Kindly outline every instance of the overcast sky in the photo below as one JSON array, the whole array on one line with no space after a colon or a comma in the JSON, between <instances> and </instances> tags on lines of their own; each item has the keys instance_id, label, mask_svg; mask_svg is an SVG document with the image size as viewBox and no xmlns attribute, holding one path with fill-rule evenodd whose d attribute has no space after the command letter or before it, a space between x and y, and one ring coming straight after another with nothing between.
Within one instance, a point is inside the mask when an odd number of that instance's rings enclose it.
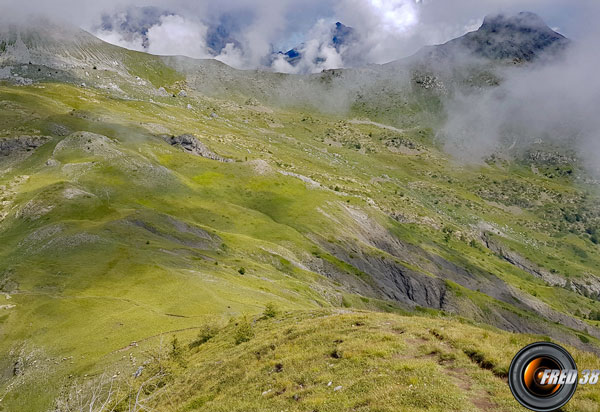
<instances>
[{"instance_id":1,"label":"overcast sky","mask_svg":"<svg viewBox=\"0 0 600 412\"><path fill-rule=\"evenodd\" d=\"M279 71L294 72L317 72L323 69L387 62L412 54L424 45L441 43L477 28L485 15L501 12L510 14L525 10L537 13L553 28L573 39L581 36L600 2L592 0L330 0L144 0L0 0L0 9L5 18L16 19L33 12L68 20L110 42L126 47L158 54L180 54L198 58L216 58L238 68L269 68ZM164 12L150 18L146 15L136 17L148 31L144 34L124 32L119 25L127 20L132 21L131 7L156 6ZM331 29L336 20L356 29L357 39L354 44L335 49L331 44ZM299 44L306 58L303 63L293 67L272 52L285 51ZM224 47L215 51L210 47L212 35L218 27L225 40ZM102 25L103 19L114 24L108 29Z\"/></svg>"}]
</instances>

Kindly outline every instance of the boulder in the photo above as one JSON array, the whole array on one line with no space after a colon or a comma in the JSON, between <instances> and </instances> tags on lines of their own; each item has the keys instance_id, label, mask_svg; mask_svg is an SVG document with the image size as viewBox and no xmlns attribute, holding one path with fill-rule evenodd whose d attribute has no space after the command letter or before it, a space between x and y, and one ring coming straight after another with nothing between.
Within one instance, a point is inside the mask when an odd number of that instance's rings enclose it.
<instances>
[{"instance_id":1,"label":"boulder","mask_svg":"<svg viewBox=\"0 0 600 412\"><path fill-rule=\"evenodd\" d=\"M194 135L188 134L182 134L184 135L165 137L166 141L173 146L179 146L185 151L192 154L206 158L223 162L232 162L233 160L218 155L213 152L205 145L197 139Z\"/></svg>"}]
</instances>

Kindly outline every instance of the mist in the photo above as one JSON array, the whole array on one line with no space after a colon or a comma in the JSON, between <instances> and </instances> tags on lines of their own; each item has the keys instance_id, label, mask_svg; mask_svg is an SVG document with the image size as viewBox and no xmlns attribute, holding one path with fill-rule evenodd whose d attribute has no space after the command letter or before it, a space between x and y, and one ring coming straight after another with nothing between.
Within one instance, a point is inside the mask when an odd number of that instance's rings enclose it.
<instances>
[{"instance_id":1,"label":"mist","mask_svg":"<svg viewBox=\"0 0 600 412\"><path fill-rule=\"evenodd\" d=\"M588 168L600 171L600 117L597 112L600 105L600 82L596 71L600 64L600 52L597 46L598 31L590 24L589 31L571 43L565 53L559 56L516 67L512 66L499 71L501 82L500 86L467 92L457 90L444 102L446 121L438 134L438 138L448 152L464 162L480 163L493 154L516 156L527 150L555 145L572 152L581 159Z\"/></svg>"}]
</instances>

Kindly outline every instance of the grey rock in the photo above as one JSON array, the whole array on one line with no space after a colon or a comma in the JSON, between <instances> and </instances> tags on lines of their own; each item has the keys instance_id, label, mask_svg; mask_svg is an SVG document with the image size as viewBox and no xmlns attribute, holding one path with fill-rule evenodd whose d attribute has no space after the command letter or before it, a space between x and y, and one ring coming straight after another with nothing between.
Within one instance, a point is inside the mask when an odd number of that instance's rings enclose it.
<instances>
[{"instance_id":1,"label":"grey rock","mask_svg":"<svg viewBox=\"0 0 600 412\"><path fill-rule=\"evenodd\" d=\"M70 134L71 134L71 130L67 127L61 124L54 123L50 125L49 126L49 132L54 135L59 136L66 136Z\"/></svg>"},{"instance_id":2,"label":"grey rock","mask_svg":"<svg viewBox=\"0 0 600 412\"><path fill-rule=\"evenodd\" d=\"M197 139L194 135L188 134L183 134L185 135L165 137L166 141L173 146L179 146L185 151L192 154L206 158L222 162L232 162L233 160L218 155L213 152L205 145Z\"/></svg>"},{"instance_id":3,"label":"grey rock","mask_svg":"<svg viewBox=\"0 0 600 412\"><path fill-rule=\"evenodd\" d=\"M368 280L350 283L350 288L365 296L395 301L406 307L420 306L443 310L452 313L466 314L464 304L447 282L450 281L470 290L480 292L500 301L505 302L524 311L537 314L543 321L522 316L504 308L500 305L491 305L486 313L473 306L469 306L469 317L476 320L481 320L505 330L515 332L547 335L581 348L590 349L578 339L553 326L557 323L573 329L586 332L593 336L600 336L600 330L573 317L556 311L533 296L522 293L492 274L471 266L465 261L451 262L436 254L425 250L419 246L405 243L382 231L366 226L362 234L362 241L385 252L390 255L396 257L399 261L370 253L354 241L347 239L337 243L330 243L325 239L317 238L313 239L327 252L368 275ZM334 268L326 265L319 267L312 263L312 269L333 279L341 279L343 285L348 277L336 272ZM588 278L587 282L591 290L596 284ZM539 277L554 274L546 273L534 273ZM528 264L521 268L533 270ZM558 277L552 279L559 286ZM576 290L581 284L572 284ZM400 261L405 261L411 265L405 265Z\"/></svg>"},{"instance_id":4,"label":"grey rock","mask_svg":"<svg viewBox=\"0 0 600 412\"><path fill-rule=\"evenodd\" d=\"M137 378L140 377L144 369L143 365L142 367L141 365L136 371L137 372L134 372L133 376L135 377L133 378Z\"/></svg>"},{"instance_id":5,"label":"grey rock","mask_svg":"<svg viewBox=\"0 0 600 412\"><path fill-rule=\"evenodd\" d=\"M162 215L150 218L142 213L131 217L124 222L125 224L136 226L152 234L177 244L196 249L205 250L213 250L217 249L223 240L217 235L209 233L201 228L176 219L168 215Z\"/></svg>"},{"instance_id":6,"label":"grey rock","mask_svg":"<svg viewBox=\"0 0 600 412\"><path fill-rule=\"evenodd\" d=\"M0 139L0 156L9 156L16 153L23 152L28 152L33 150L39 147L48 141L50 137L44 136L21 136L16 138Z\"/></svg>"},{"instance_id":7,"label":"grey rock","mask_svg":"<svg viewBox=\"0 0 600 412\"><path fill-rule=\"evenodd\" d=\"M23 359L19 357L13 366L13 376L18 376L23 374L24 370L24 364Z\"/></svg>"},{"instance_id":8,"label":"grey rock","mask_svg":"<svg viewBox=\"0 0 600 412\"><path fill-rule=\"evenodd\" d=\"M553 273L541 267L515 252L508 249L495 240L488 234L484 234L484 240L487 247L492 251L513 265L546 282L548 285L562 287L587 297L596 298L600 297L600 278L591 274L587 274L582 277L568 280L564 277L558 274Z\"/></svg>"},{"instance_id":9,"label":"grey rock","mask_svg":"<svg viewBox=\"0 0 600 412\"><path fill-rule=\"evenodd\" d=\"M526 158L529 161L535 164L554 166L557 165L566 165L573 164L577 162L577 158L573 155L566 155L561 153L557 151L552 151L534 150L527 153Z\"/></svg>"},{"instance_id":10,"label":"grey rock","mask_svg":"<svg viewBox=\"0 0 600 412\"><path fill-rule=\"evenodd\" d=\"M19 284L13 279L14 275L14 269L9 269L0 274L0 292L10 293L14 293L18 290Z\"/></svg>"}]
</instances>

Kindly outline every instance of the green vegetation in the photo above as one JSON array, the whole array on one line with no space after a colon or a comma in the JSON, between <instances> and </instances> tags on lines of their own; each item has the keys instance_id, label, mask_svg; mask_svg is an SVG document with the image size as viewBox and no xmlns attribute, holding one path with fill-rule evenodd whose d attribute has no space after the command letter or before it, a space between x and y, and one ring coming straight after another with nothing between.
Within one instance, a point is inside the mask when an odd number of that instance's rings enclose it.
<instances>
[{"instance_id":1,"label":"green vegetation","mask_svg":"<svg viewBox=\"0 0 600 412\"><path fill-rule=\"evenodd\" d=\"M234 341L236 345L246 342L250 341L254 334L251 325L248 320L245 316L236 322L236 327L234 335Z\"/></svg>"},{"instance_id":2,"label":"green vegetation","mask_svg":"<svg viewBox=\"0 0 600 412\"><path fill-rule=\"evenodd\" d=\"M370 312L341 313L336 311L321 310L305 312L288 312L275 319L256 319L253 338L238 343L240 318L223 328L206 344L183 351L179 356L185 366L171 356L163 357L158 349L138 377L132 380L118 379L113 385L128 389L130 395L120 399L113 396L116 411L134 402L140 387L145 388L138 402L146 407L162 410L211 411L297 411L323 409L334 411L479 411L483 410L524 411L516 403L507 389L505 379L511 358L522 346L545 338L539 336L517 335L471 324L459 318L445 319L418 316L410 317ZM588 385L580 388L565 411L594 411L600 399L598 392ZM578 364L592 368L600 365L596 356L570 348ZM130 355L136 357L144 348L131 348ZM98 377L89 377L88 381L97 382ZM128 376L125 369L120 375Z\"/></svg>"},{"instance_id":3,"label":"green vegetation","mask_svg":"<svg viewBox=\"0 0 600 412\"><path fill-rule=\"evenodd\" d=\"M263 312L263 317L266 318L272 318L277 316L278 312L278 311L275 305L271 302L270 302L265 306L265 310Z\"/></svg>"}]
</instances>

